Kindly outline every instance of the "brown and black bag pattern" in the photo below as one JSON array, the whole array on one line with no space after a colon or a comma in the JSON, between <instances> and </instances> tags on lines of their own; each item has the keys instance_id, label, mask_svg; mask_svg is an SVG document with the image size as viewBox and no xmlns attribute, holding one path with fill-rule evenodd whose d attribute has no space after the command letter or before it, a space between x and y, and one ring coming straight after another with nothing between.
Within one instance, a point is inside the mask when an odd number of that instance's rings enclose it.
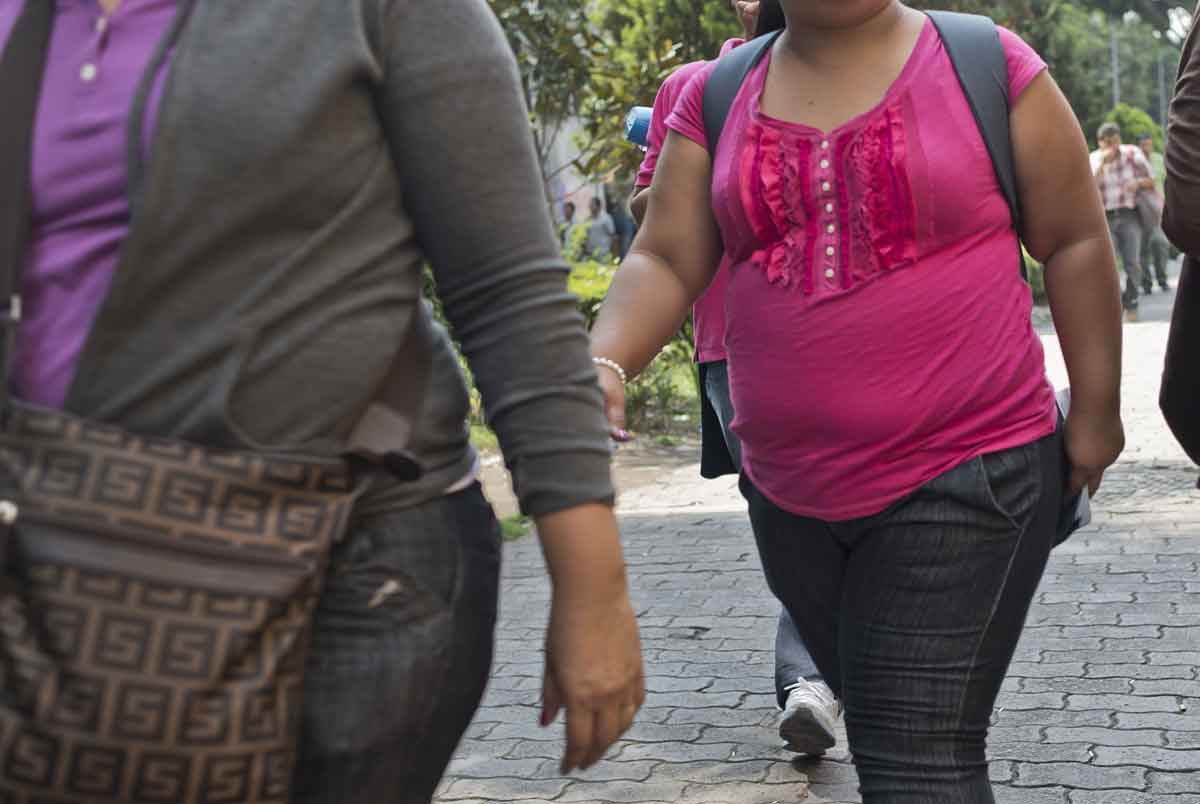
<instances>
[{"instance_id":1,"label":"brown and black bag pattern","mask_svg":"<svg viewBox=\"0 0 1200 804\"><path fill-rule=\"evenodd\" d=\"M27 0L0 57L0 275L0 617L0 804L287 804L296 749L302 678L316 604L332 544L344 532L355 495L348 462L227 452L169 440L138 437L111 426L21 404L9 398L7 380L13 341L21 320L20 286L29 227L29 169L33 122L56 3L52 0Z\"/></svg>"},{"instance_id":2,"label":"brown and black bag pattern","mask_svg":"<svg viewBox=\"0 0 1200 804\"><path fill-rule=\"evenodd\" d=\"M294 757L302 677L312 619L331 544L345 529L353 498L348 468L342 461L323 462L214 451L178 442L137 438L117 429L52 412L16 406L0 435L0 509L4 567L0 596L0 804L207 804L221 802L286 804Z\"/></svg>"}]
</instances>

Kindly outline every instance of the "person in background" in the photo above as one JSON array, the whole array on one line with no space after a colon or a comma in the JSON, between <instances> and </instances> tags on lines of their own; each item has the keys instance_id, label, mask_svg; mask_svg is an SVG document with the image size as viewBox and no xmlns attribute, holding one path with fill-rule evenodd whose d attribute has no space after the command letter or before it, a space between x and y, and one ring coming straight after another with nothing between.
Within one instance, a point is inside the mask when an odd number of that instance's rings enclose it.
<instances>
[{"instance_id":1,"label":"person in background","mask_svg":"<svg viewBox=\"0 0 1200 804\"><path fill-rule=\"evenodd\" d=\"M1090 159L1094 179L1100 191L1112 240L1122 263L1126 276L1125 290L1122 296L1122 303L1127 321L1136 321L1138 316L1139 288L1142 283L1142 246L1145 230L1137 209L1138 192L1154 189L1154 181L1150 164L1141 150L1135 146L1122 144L1122 134L1119 124L1107 122L1101 125L1097 133L1098 149L1092 152Z\"/></svg>"},{"instance_id":2,"label":"person in background","mask_svg":"<svg viewBox=\"0 0 1200 804\"><path fill-rule=\"evenodd\" d=\"M1151 214L1152 221L1143 220L1143 237L1141 246L1142 272L1142 289L1148 295L1152 293L1155 279L1163 293L1170 290L1167 274L1167 266L1170 256L1170 245L1162 229L1161 220L1166 174L1164 156L1155 150L1154 137L1148 133L1139 138L1138 144L1150 165L1155 185L1153 189L1142 190L1138 200L1140 210L1144 204ZM1153 266L1153 276L1150 270Z\"/></svg>"},{"instance_id":3,"label":"person in background","mask_svg":"<svg viewBox=\"0 0 1200 804\"><path fill-rule=\"evenodd\" d=\"M567 201L563 204L562 211L562 219L559 225L560 242L564 247L569 245L575 225L576 205L571 201Z\"/></svg>"},{"instance_id":4,"label":"person in background","mask_svg":"<svg viewBox=\"0 0 1200 804\"><path fill-rule=\"evenodd\" d=\"M1200 8L1198 4L1184 49L1175 92L1170 108L1165 164L1167 174L1163 226L1166 236L1185 256L1177 286L1160 395L1160 407L1173 433L1190 458L1200 465Z\"/></svg>"},{"instance_id":5,"label":"person in background","mask_svg":"<svg viewBox=\"0 0 1200 804\"><path fill-rule=\"evenodd\" d=\"M427 804L483 694L492 658L501 558L500 528L477 480L478 457L468 438L469 393L452 342L422 298L423 269L430 264L447 314L497 432L523 511L535 518L553 588L546 634L542 724L567 712L563 772L593 764L630 724L645 695L639 641L613 505L609 439L595 367L547 207L514 55L485 0L374 0L228 4L186 0L0 0L0 48L6 48L28 4L53 3L54 16L33 130L30 219L16 222L1 208L0 225L29 226L29 260L22 277L24 305L11 380L12 393L28 402L155 436L224 448L333 457L360 447L413 468L408 477L380 476L360 497L317 604L298 722L299 746L290 800L293 804ZM0 127L25 124L4 110ZM261 782L234 774L218 784Z\"/></svg>"},{"instance_id":6,"label":"person in background","mask_svg":"<svg viewBox=\"0 0 1200 804\"><path fill-rule=\"evenodd\" d=\"M786 608L781 608L775 639L775 690L781 714L777 729L789 749L802 754L818 755L836 745L836 724L841 712L841 704L825 682ZM722 431L717 436L724 439L735 468L740 468L740 446L731 426L734 415L728 384L725 343L725 292L727 273L723 266L708 289L693 306L693 325L696 359L701 366L707 404L711 404ZM637 177L631 209L640 222L645 215L655 170L668 130L667 121L687 83L710 62L698 61L680 66L663 83L655 98L644 158ZM731 39L722 46L721 56L755 36L758 23L759 1L734 0L733 4L746 39ZM713 433L704 433L706 440L713 437Z\"/></svg>"},{"instance_id":7,"label":"person in background","mask_svg":"<svg viewBox=\"0 0 1200 804\"><path fill-rule=\"evenodd\" d=\"M618 250L614 255L619 259L623 259L628 251L636 231L636 223L627 208L626 204L622 201L613 200L615 196L609 196L608 212L614 223Z\"/></svg>"},{"instance_id":8,"label":"person in background","mask_svg":"<svg viewBox=\"0 0 1200 804\"><path fill-rule=\"evenodd\" d=\"M611 260L620 253L620 245L614 220L605 210L603 200L598 197L593 197L590 203L590 217L587 223L588 229L586 248L589 258L598 261L607 261Z\"/></svg>"},{"instance_id":9,"label":"person in background","mask_svg":"<svg viewBox=\"0 0 1200 804\"><path fill-rule=\"evenodd\" d=\"M846 730L864 804L993 804L985 744L994 706L1055 540L1064 503L1085 487L1094 492L1125 444L1120 412L1121 312L1114 255L1085 140L1072 110L1037 53L1011 31L998 31L1007 59L1015 165L1023 214L1019 236L955 69L931 20L897 0L779 0L787 27L740 87L716 153L709 154L702 102L711 66L695 74L676 105L652 184L645 222L616 276L592 332L592 358L620 367L600 373L614 436L624 428L625 377L636 377L675 333L726 257L726 343L735 432L743 449L741 481L768 584L791 615L828 684L844 703ZM1032 325L1032 294L1017 268L1021 240L1046 268L1046 287L1071 384L1072 405L1063 425L1047 375L1042 343Z\"/></svg>"}]
</instances>

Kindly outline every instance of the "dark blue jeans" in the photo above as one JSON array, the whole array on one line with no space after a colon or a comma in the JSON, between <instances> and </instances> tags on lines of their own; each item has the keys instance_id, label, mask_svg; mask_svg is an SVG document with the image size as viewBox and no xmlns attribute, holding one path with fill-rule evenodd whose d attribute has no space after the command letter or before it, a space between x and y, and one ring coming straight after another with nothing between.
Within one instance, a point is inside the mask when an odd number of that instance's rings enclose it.
<instances>
[{"instance_id":1,"label":"dark blue jeans","mask_svg":"<svg viewBox=\"0 0 1200 804\"><path fill-rule=\"evenodd\" d=\"M786 688L802 678L812 681L821 681L821 675L785 607L781 612L777 628L775 647L775 687L780 708L785 706L788 693ZM740 443L730 427L734 413L728 381L728 370L726 361L716 361L707 364L705 373L707 393L722 427L722 434L736 466L741 468L741 454Z\"/></svg>"},{"instance_id":2,"label":"dark blue jeans","mask_svg":"<svg viewBox=\"0 0 1200 804\"><path fill-rule=\"evenodd\" d=\"M293 804L428 804L460 739L481 700L491 664L500 566L500 533L494 514L477 484L464 491L409 508L364 517L337 548L315 620L313 648L306 672L299 758L294 779Z\"/></svg>"},{"instance_id":3,"label":"dark blue jeans","mask_svg":"<svg viewBox=\"0 0 1200 804\"><path fill-rule=\"evenodd\" d=\"M827 683L844 702L849 744L859 775L864 804L994 804L984 749L992 710L1052 546L1063 496L1064 452L1060 434L1024 446L976 458L940 476L877 516L842 522L824 522L787 513L766 499L744 475L742 482L768 583L790 612Z\"/></svg>"}]
</instances>

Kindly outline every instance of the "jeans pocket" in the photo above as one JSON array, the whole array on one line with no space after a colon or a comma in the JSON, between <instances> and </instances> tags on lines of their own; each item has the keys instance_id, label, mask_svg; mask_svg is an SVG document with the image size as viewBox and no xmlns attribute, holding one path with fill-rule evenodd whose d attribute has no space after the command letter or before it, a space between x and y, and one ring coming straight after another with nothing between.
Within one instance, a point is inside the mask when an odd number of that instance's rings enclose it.
<instances>
[{"instance_id":1,"label":"jeans pocket","mask_svg":"<svg viewBox=\"0 0 1200 804\"><path fill-rule=\"evenodd\" d=\"M980 470L989 500L995 511L1005 517L1015 529L1021 530L1025 528L1037 510L1042 490L1041 463L1038 459L1040 440L1021 446L979 456L976 460Z\"/></svg>"}]
</instances>

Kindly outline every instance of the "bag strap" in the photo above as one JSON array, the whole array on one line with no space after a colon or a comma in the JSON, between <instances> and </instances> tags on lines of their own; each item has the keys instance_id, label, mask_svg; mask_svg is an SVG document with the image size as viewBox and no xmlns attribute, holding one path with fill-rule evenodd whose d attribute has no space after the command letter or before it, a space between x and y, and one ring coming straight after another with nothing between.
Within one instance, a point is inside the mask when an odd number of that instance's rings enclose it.
<instances>
[{"instance_id":1,"label":"bag strap","mask_svg":"<svg viewBox=\"0 0 1200 804\"><path fill-rule=\"evenodd\" d=\"M4 329L3 344L0 348L0 407L7 407L8 381L17 330L21 316L20 284L30 226L30 168L34 123L54 13L55 0L26 0L23 11L12 29L0 63L0 109L4 109L3 122L0 126L0 275L0 306L8 299L7 309L0 309L0 326Z\"/></svg>"},{"instance_id":2,"label":"bag strap","mask_svg":"<svg viewBox=\"0 0 1200 804\"><path fill-rule=\"evenodd\" d=\"M942 11L927 11L942 40L976 121L993 165L1002 192L1009 207L1014 229L1020 230L1021 212L1010 126L1009 74L1007 58L995 22L984 16Z\"/></svg>"},{"instance_id":3,"label":"bag strap","mask_svg":"<svg viewBox=\"0 0 1200 804\"><path fill-rule=\"evenodd\" d=\"M718 146L729 112L736 97L747 76L759 63L773 45L781 32L777 31L756 38L739 46L719 59L704 88L702 107L709 155L715 161Z\"/></svg>"}]
</instances>

